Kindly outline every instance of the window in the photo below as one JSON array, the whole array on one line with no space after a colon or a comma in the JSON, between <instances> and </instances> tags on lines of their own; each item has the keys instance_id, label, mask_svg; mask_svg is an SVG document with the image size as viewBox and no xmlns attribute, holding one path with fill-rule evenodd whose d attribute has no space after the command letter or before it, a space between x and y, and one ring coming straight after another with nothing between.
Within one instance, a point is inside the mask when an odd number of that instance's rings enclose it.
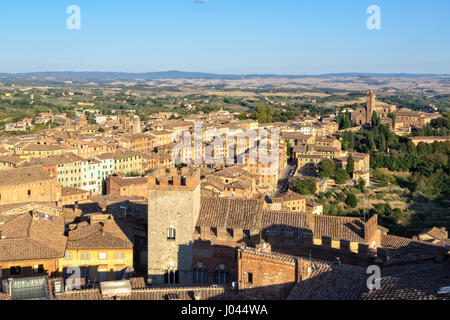
<instances>
[{"instance_id":1,"label":"window","mask_svg":"<svg viewBox=\"0 0 450 320\"><path fill-rule=\"evenodd\" d=\"M216 283L219 284L225 284L229 282L229 272L228 272L224 270L219 270L217 271L216 272Z\"/></svg>"},{"instance_id":2,"label":"window","mask_svg":"<svg viewBox=\"0 0 450 320\"><path fill-rule=\"evenodd\" d=\"M195 268L193 271L193 282L199 284L208 282L208 275L207 271L203 268Z\"/></svg>"},{"instance_id":3,"label":"window","mask_svg":"<svg viewBox=\"0 0 450 320\"><path fill-rule=\"evenodd\" d=\"M124 253L122 252L117 252L116 255L116 259L119 260L123 260L124 258Z\"/></svg>"},{"instance_id":4,"label":"window","mask_svg":"<svg viewBox=\"0 0 450 320\"><path fill-rule=\"evenodd\" d=\"M65 259L68 260L72 260L72 254L70 253L66 253L65 255Z\"/></svg>"},{"instance_id":5,"label":"window","mask_svg":"<svg viewBox=\"0 0 450 320\"><path fill-rule=\"evenodd\" d=\"M98 272L99 282L105 282L107 279L107 270L105 269L99 269Z\"/></svg>"},{"instance_id":6,"label":"window","mask_svg":"<svg viewBox=\"0 0 450 320\"><path fill-rule=\"evenodd\" d=\"M43 274L44 272L44 266L42 265L34 265L33 268L33 274Z\"/></svg>"},{"instance_id":7,"label":"window","mask_svg":"<svg viewBox=\"0 0 450 320\"><path fill-rule=\"evenodd\" d=\"M19 266L14 266L16 267L11 267L10 270L10 276L11 276L21 275L21 267Z\"/></svg>"},{"instance_id":8,"label":"window","mask_svg":"<svg viewBox=\"0 0 450 320\"><path fill-rule=\"evenodd\" d=\"M29 195L27 196L31 196L31 190L28 190L27 194Z\"/></svg>"},{"instance_id":9,"label":"window","mask_svg":"<svg viewBox=\"0 0 450 320\"><path fill-rule=\"evenodd\" d=\"M178 269L177 271L171 270L167 270L164 277L165 278L164 281L166 284L178 284L179 282L179 273Z\"/></svg>"},{"instance_id":10,"label":"window","mask_svg":"<svg viewBox=\"0 0 450 320\"><path fill-rule=\"evenodd\" d=\"M85 279L86 281L86 283L89 279L89 268L81 268L81 277Z\"/></svg>"},{"instance_id":11,"label":"window","mask_svg":"<svg viewBox=\"0 0 450 320\"><path fill-rule=\"evenodd\" d=\"M100 253L99 254L99 260L106 260L107 258L107 254L103 252L102 252Z\"/></svg>"},{"instance_id":12,"label":"window","mask_svg":"<svg viewBox=\"0 0 450 320\"><path fill-rule=\"evenodd\" d=\"M172 228L169 228L167 231L167 240L176 240L176 229Z\"/></svg>"},{"instance_id":13,"label":"window","mask_svg":"<svg viewBox=\"0 0 450 320\"><path fill-rule=\"evenodd\" d=\"M253 284L253 273L248 273L248 282L249 284Z\"/></svg>"},{"instance_id":14,"label":"window","mask_svg":"<svg viewBox=\"0 0 450 320\"><path fill-rule=\"evenodd\" d=\"M89 260L89 253L82 253L81 256L81 260Z\"/></svg>"}]
</instances>

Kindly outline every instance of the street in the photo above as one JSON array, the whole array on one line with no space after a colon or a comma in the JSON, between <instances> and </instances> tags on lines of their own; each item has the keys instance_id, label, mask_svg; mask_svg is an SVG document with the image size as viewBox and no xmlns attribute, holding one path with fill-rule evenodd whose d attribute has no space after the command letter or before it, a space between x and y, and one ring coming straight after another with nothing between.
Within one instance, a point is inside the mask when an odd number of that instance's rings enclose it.
<instances>
[{"instance_id":1,"label":"street","mask_svg":"<svg viewBox=\"0 0 450 320\"><path fill-rule=\"evenodd\" d=\"M272 193L269 197L271 199L278 197L287 191L288 190L280 191L280 187L282 186L286 186L288 182L288 180L290 176L290 171L296 168L295 165L293 165L288 162L287 166L279 180L277 189L273 192Z\"/></svg>"}]
</instances>

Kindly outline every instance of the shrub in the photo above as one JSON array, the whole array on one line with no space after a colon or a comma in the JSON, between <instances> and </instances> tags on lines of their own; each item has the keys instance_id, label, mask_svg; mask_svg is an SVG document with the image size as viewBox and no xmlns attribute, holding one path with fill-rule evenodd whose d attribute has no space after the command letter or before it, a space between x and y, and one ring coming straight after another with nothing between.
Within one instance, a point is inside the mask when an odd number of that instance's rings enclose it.
<instances>
[{"instance_id":1,"label":"shrub","mask_svg":"<svg viewBox=\"0 0 450 320\"><path fill-rule=\"evenodd\" d=\"M350 193L347 197L347 199L345 201L346 205L350 206L352 208L356 208L357 204L357 200L356 196L352 193Z\"/></svg>"}]
</instances>

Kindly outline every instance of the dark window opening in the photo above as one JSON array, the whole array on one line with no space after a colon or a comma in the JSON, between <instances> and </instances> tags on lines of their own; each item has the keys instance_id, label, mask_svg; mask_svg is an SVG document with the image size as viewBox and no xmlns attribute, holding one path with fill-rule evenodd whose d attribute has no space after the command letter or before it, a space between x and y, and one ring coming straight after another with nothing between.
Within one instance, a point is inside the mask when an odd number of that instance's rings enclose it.
<instances>
[{"instance_id":1,"label":"dark window opening","mask_svg":"<svg viewBox=\"0 0 450 320\"><path fill-rule=\"evenodd\" d=\"M13 276L17 275L21 275L21 267L19 266L15 266L17 267L11 267L10 270L10 275Z\"/></svg>"},{"instance_id":2,"label":"dark window opening","mask_svg":"<svg viewBox=\"0 0 450 320\"><path fill-rule=\"evenodd\" d=\"M249 284L253 284L253 273L248 273L248 282Z\"/></svg>"},{"instance_id":3,"label":"dark window opening","mask_svg":"<svg viewBox=\"0 0 450 320\"><path fill-rule=\"evenodd\" d=\"M171 270L169 270L165 273L164 278L164 282L167 284L179 284L179 273L178 269L177 271Z\"/></svg>"},{"instance_id":4,"label":"dark window opening","mask_svg":"<svg viewBox=\"0 0 450 320\"><path fill-rule=\"evenodd\" d=\"M37 265L39 266L35 266L33 269L33 273L36 274L43 274L44 272L44 266L42 265Z\"/></svg>"},{"instance_id":5,"label":"dark window opening","mask_svg":"<svg viewBox=\"0 0 450 320\"><path fill-rule=\"evenodd\" d=\"M208 275L207 271L203 268L195 268L193 271L193 282L197 284L207 283L208 281Z\"/></svg>"},{"instance_id":6,"label":"dark window opening","mask_svg":"<svg viewBox=\"0 0 450 320\"><path fill-rule=\"evenodd\" d=\"M167 240L176 240L176 229L172 228L169 228L167 231Z\"/></svg>"},{"instance_id":7,"label":"dark window opening","mask_svg":"<svg viewBox=\"0 0 450 320\"><path fill-rule=\"evenodd\" d=\"M225 284L229 282L229 272L222 270L218 271L216 271L216 283L219 284Z\"/></svg>"}]
</instances>

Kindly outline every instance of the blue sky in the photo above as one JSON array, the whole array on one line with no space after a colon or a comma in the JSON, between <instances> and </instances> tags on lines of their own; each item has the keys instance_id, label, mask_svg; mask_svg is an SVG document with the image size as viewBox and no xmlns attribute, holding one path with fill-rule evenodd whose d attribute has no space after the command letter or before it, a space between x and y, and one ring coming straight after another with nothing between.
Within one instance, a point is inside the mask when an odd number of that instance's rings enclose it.
<instances>
[{"instance_id":1,"label":"blue sky","mask_svg":"<svg viewBox=\"0 0 450 320\"><path fill-rule=\"evenodd\" d=\"M103 71L144 72L174 70L222 73L239 73L314 74L337 72L367 72L450 73L450 1L446 0L261 0L208 0L205 4L190 0L57 0L3 0L0 12L0 72L65 71ZM81 9L81 30L67 30L66 25L67 15L66 10L69 5L78 5ZM381 7L381 30L368 30L366 26L367 15L366 10L371 4Z\"/></svg>"}]
</instances>

